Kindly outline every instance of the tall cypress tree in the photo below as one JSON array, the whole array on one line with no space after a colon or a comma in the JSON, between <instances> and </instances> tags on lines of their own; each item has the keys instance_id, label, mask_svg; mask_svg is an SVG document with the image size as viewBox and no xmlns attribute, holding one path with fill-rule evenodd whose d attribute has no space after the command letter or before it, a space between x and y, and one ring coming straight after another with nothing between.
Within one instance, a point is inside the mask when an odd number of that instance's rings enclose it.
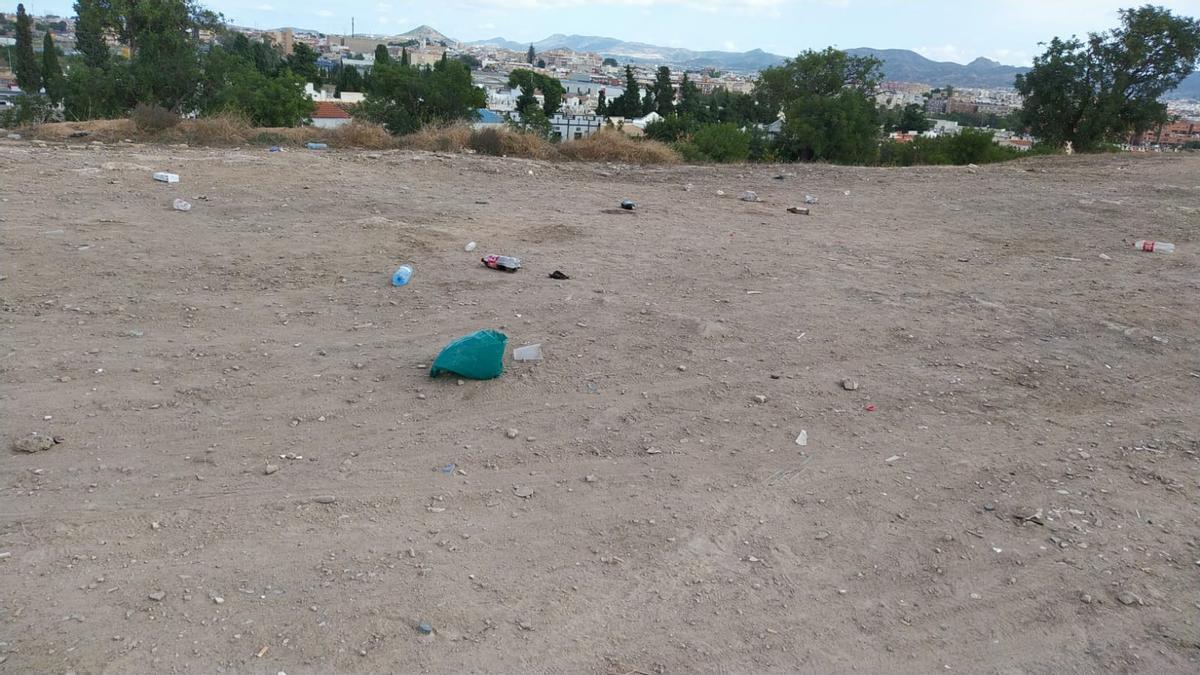
<instances>
[{"instance_id":1,"label":"tall cypress tree","mask_svg":"<svg viewBox=\"0 0 1200 675\"><path fill-rule=\"evenodd\" d=\"M37 62L35 58L32 41L32 20L26 12L23 4L18 4L17 8L16 31L16 52L13 67L17 82L22 91L29 94L38 94L41 88L41 79Z\"/></svg>"},{"instance_id":2,"label":"tall cypress tree","mask_svg":"<svg viewBox=\"0 0 1200 675\"><path fill-rule=\"evenodd\" d=\"M535 49L531 43L527 52L527 63L533 66L536 55Z\"/></svg>"},{"instance_id":3,"label":"tall cypress tree","mask_svg":"<svg viewBox=\"0 0 1200 675\"><path fill-rule=\"evenodd\" d=\"M77 17L75 30L76 36L76 48L83 56L84 63L90 67L97 68L104 68L109 64L110 52L105 36L103 9L98 6L97 0L77 0L74 6Z\"/></svg>"},{"instance_id":4,"label":"tall cypress tree","mask_svg":"<svg viewBox=\"0 0 1200 675\"><path fill-rule=\"evenodd\" d=\"M378 44L375 49L375 54L374 58L375 64L380 65L390 63L391 59L386 45L382 44Z\"/></svg>"},{"instance_id":5,"label":"tall cypress tree","mask_svg":"<svg viewBox=\"0 0 1200 675\"><path fill-rule=\"evenodd\" d=\"M65 86L65 79L58 58L58 54L51 34L48 30L44 35L43 46L43 55L41 72L46 93L52 103L57 104L62 100Z\"/></svg>"},{"instance_id":6,"label":"tall cypress tree","mask_svg":"<svg viewBox=\"0 0 1200 675\"><path fill-rule=\"evenodd\" d=\"M407 51L407 49L402 47L402 51L400 59L400 65L406 67L410 65L410 57Z\"/></svg>"}]
</instances>

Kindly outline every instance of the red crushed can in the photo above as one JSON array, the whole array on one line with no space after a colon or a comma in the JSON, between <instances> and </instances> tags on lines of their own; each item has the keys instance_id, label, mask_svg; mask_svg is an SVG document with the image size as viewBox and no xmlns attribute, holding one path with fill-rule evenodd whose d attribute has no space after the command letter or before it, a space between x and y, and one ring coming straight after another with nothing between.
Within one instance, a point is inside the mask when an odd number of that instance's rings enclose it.
<instances>
[{"instance_id":1,"label":"red crushed can","mask_svg":"<svg viewBox=\"0 0 1200 675\"><path fill-rule=\"evenodd\" d=\"M519 258L493 254L482 257L481 262L486 266L493 269L510 272L516 272L521 266L521 262Z\"/></svg>"}]
</instances>

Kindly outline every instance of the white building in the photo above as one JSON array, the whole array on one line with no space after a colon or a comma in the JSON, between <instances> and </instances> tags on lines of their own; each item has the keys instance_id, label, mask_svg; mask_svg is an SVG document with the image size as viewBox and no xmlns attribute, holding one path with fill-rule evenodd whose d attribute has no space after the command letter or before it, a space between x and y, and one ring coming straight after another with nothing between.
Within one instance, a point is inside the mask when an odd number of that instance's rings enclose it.
<instances>
[{"instance_id":1,"label":"white building","mask_svg":"<svg viewBox=\"0 0 1200 675\"><path fill-rule=\"evenodd\" d=\"M560 113L552 116L549 120L553 134L557 135L562 140L577 140L591 135L599 131L604 126L605 118L597 115L564 115Z\"/></svg>"}]
</instances>

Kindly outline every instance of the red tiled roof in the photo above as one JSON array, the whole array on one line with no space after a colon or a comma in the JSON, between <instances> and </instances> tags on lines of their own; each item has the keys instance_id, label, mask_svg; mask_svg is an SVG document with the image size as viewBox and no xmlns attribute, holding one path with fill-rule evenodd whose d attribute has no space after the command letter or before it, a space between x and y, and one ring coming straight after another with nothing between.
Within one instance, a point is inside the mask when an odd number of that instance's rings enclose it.
<instances>
[{"instance_id":1,"label":"red tiled roof","mask_svg":"<svg viewBox=\"0 0 1200 675\"><path fill-rule=\"evenodd\" d=\"M311 117L314 119L348 119L352 116L339 106L333 103L325 101L315 102L315 107Z\"/></svg>"}]
</instances>

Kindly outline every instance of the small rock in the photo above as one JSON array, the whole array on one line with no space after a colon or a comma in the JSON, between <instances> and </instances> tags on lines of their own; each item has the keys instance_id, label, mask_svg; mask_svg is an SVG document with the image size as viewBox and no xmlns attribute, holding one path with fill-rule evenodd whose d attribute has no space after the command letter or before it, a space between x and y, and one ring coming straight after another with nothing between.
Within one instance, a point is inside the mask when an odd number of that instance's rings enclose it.
<instances>
[{"instance_id":1,"label":"small rock","mask_svg":"<svg viewBox=\"0 0 1200 675\"><path fill-rule=\"evenodd\" d=\"M889 457L884 461L887 463L892 463L899 460L901 458L897 455L894 455Z\"/></svg>"},{"instance_id":2,"label":"small rock","mask_svg":"<svg viewBox=\"0 0 1200 675\"><path fill-rule=\"evenodd\" d=\"M514 428L508 428L505 433L506 437L510 439L515 439L518 435L518 430Z\"/></svg>"},{"instance_id":3,"label":"small rock","mask_svg":"<svg viewBox=\"0 0 1200 675\"><path fill-rule=\"evenodd\" d=\"M213 595L212 599L214 603L219 605L224 603L225 601L226 600L222 597Z\"/></svg>"},{"instance_id":4,"label":"small rock","mask_svg":"<svg viewBox=\"0 0 1200 675\"><path fill-rule=\"evenodd\" d=\"M653 455L661 454L661 450L655 447L650 447L645 450L646 454Z\"/></svg>"},{"instance_id":5,"label":"small rock","mask_svg":"<svg viewBox=\"0 0 1200 675\"><path fill-rule=\"evenodd\" d=\"M423 635L427 635L432 634L433 630L432 626L427 622L421 621L417 626L417 631Z\"/></svg>"},{"instance_id":6,"label":"small rock","mask_svg":"<svg viewBox=\"0 0 1200 675\"><path fill-rule=\"evenodd\" d=\"M518 485L513 487L513 492L515 496L526 499L529 498L535 494L535 490L527 486Z\"/></svg>"},{"instance_id":7,"label":"small rock","mask_svg":"<svg viewBox=\"0 0 1200 675\"><path fill-rule=\"evenodd\" d=\"M829 537L830 533L827 531L821 531L816 534L814 538L817 540L823 540Z\"/></svg>"},{"instance_id":8,"label":"small rock","mask_svg":"<svg viewBox=\"0 0 1200 675\"><path fill-rule=\"evenodd\" d=\"M588 483L593 483L597 481L598 480L597 476L589 474L590 475L585 476L584 480Z\"/></svg>"},{"instance_id":9,"label":"small rock","mask_svg":"<svg viewBox=\"0 0 1200 675\"><path fill-rule=\"evenodd\" d=\"M1129 591L1124 591L1117 595L1118 601L1127 606L1138 605L1144 604L1141 598L1137 595Z\"/></svg>"},{"instance_id":10,"label":"small rock","mask_svg":"<svg viewBox=\"0 0 1200 675\"><path fill-rule=\"evenodd\" d=\"M842 386L844 390L849 391L854 391L859 389L859 383L851 378L847 378L842 381Z\"/></svg>"},{"instance_id":11,"label":"small rock","mask_svg":"<svg viewBox=\"0 0 1200 675\"><path fill-rule=\"evenodd\" d=\"M476 242L472 241L466 244L464 248L464 252L470 252L475 250L477 246Z\"/></svg>"},{"instance_id":12,"label":"small rock","mask_svg":"<svg viewBox=\"0 0 1200 675\"><path fill-rule=\"evenodd\" d=\"M677 365L677 370L681 372L685 372L687 370L687 366L685 365Z\"/></svg>"},{"instance_id":13,"label":"small rock","mask_svg":"<svg viewBox=\"0 0 1200 675\"><path fill-rule=\"evenodd\" d=\"M271 464L267 463L264 469L264 475L271 475L279 470L279 466L275 464Z\"/></svg>"},{"instance_id":14,"label":"small rock","mask_svg":"<svg viewBox=\"0 0 1200 675\"><path fill-rule=\"evenodd\" d=\"M517 623L521 630L528 631L533 631L534 628L531 622L525 619L521 619L517 621Z\"/></svg>"},{"instance_id":15,"label":"small rock","mask_svg":"<svg viewBox=\"0 0 1200 675\"><path fill-rule=\"evenodd\" d=\"M970 592L969 597L974 600L980 600L982 596L978 593L971 593Z\"/></svg>"},{"instance_id":16,"label":"small rock","mask_svg":"<svg viewBox=\"0 0 1200 675\"><path fill-rule=\"evenodd\" d=\"M746 191L738 198L742 201L749 202L755 202L759 201L758 195L753 191Z\"/></svg>"},{"instance_id":17,"label":"small rock","mask_svg":"<svg viewBox=\"0 0 1200 675\"><path fill-rule=\"evenodd\" d=\"M755 395L753 398L754 401L759 404L763 404L767 401L767 397L764 395Z\"/></svg>"},{"instance_id":18,"label":"small rock","mask_svg":"<svg viewBox=\"0 0 1200 675\"><path fill-rule=\"evenodd\" d=\"M426 400L427 396L426 394L422 393L418 393L416 397L419 400Z\"/></svg>"},{"instance_id":19,"label":"small rock","mask_svg":"<svg viewBox=\"0 0 1200 675\"><path fill-rule=\"evenodd\" d=\"M1094 598L1089 594L1085 593L1080 596L1081 603L1082 602L1085 604L1091 604L1094 602Z\"/></svg>"},{"instance_id":20,"label":"small rock","mask_svg":"<svg viewBox=\"0 0 1200 675\"><path fill-rule=\"evenodd\" d=\"M160 602L165 599L166 593L162 591L156 591L151 593L146 597L153 601Z\"/></svg>"},{"instance_id":21,"label":"small rock","mask_svg":"<svg viewBox=\"0 0 1200 675\"><path fill-rule=\"evenodd\" d=\"M1111 260L1111 257L1106 254L1102 253L1100 255L1099 253L1099 258L1103 260Z\"/></svg>"},{"instance_id":22,"label":"small rock","mask_svg":"<svg viewBox=\"0 0 1200 675\"><path fill-rule=\"evenodd\" d=\"M320 504L331 504L336 502L336 497L332 495L321 495L314 498L313 502Z\"/></svg>"},{"instance_id":23,"label":"small rock","mask_svg":"<svg viewBox=\"0 0 1200 675\"><path fill-rule=\"evenodd\" d=\"M17 439L12 444L13 451L28 453L34 453L44 451L50 449L56 443L52 437L39 434L35 434Z\"/></svg>"}]
</instances>

